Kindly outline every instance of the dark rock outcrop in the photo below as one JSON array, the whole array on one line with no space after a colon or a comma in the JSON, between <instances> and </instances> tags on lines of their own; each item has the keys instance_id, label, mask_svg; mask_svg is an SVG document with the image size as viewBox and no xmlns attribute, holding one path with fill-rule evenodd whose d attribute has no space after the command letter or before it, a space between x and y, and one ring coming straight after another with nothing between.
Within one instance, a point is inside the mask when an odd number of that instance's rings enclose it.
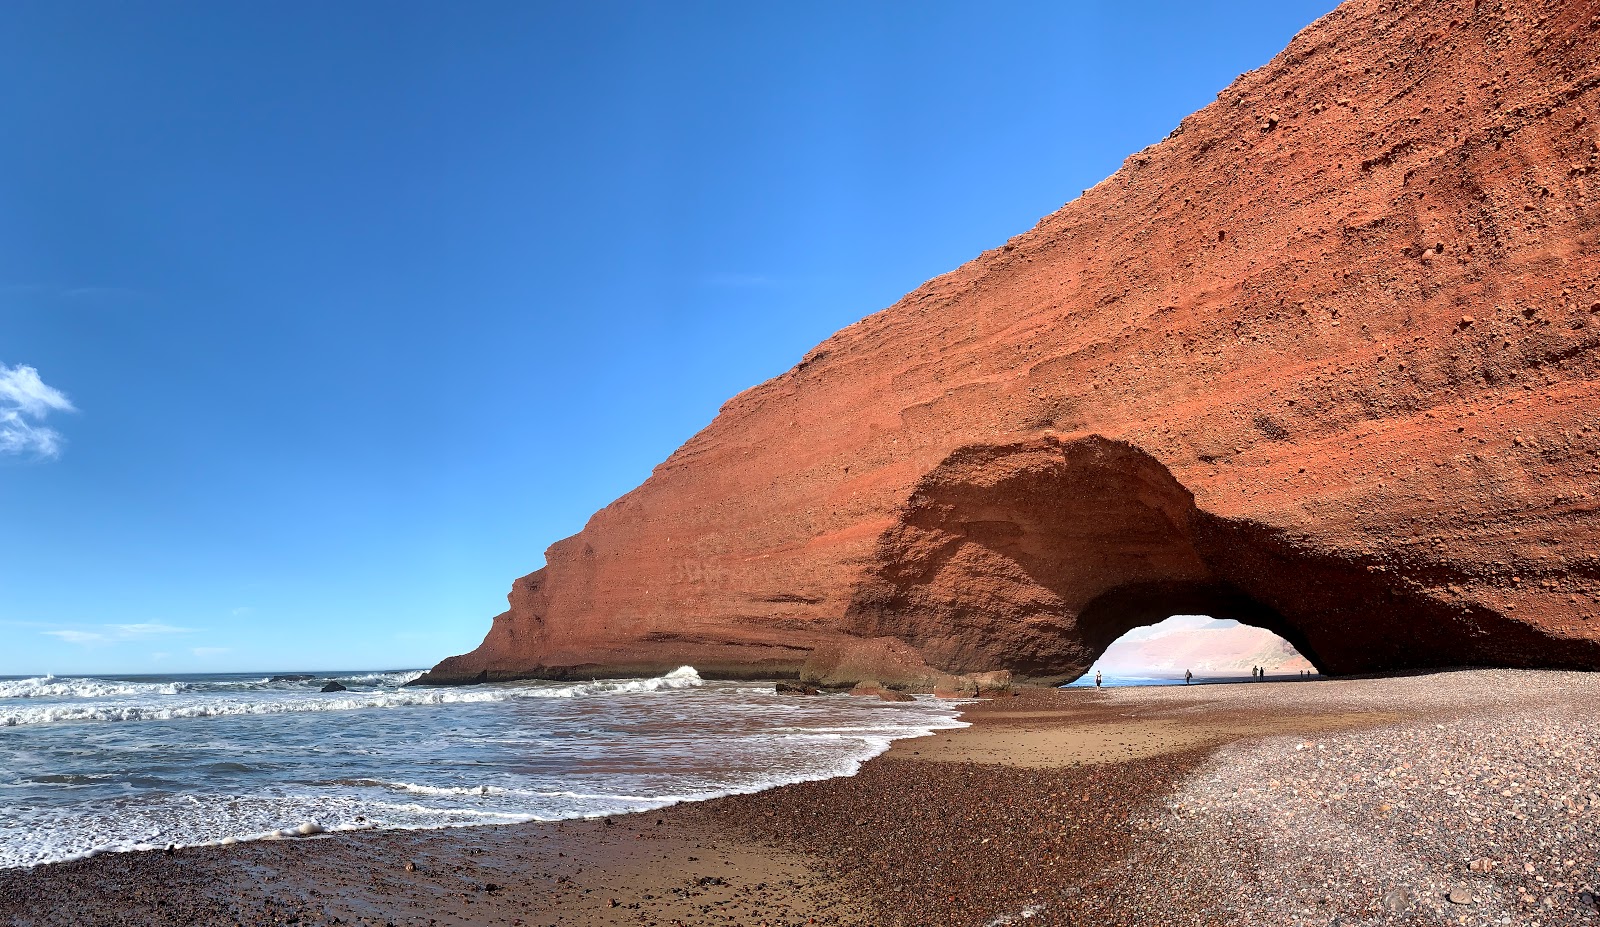
<instances>
[{"instance_id":1,"label":"dark rock outcrop","mask_svg":"<svg viewBox=\"0 0 1600 927\"><path fill-rule=\"evenodd\" d=\"M514 582L509 604L477 651L443 661L423 682L657 674L690 663L707 676L774 677L938 687L943 677L1002 668L1036 681L1072 678L1122 631L1181 612L1229 616L1279 632L1328 673L1462 665L1600 667L1600 147L1600 21L1594 4L1575 0L1350 0L1094 188L1023 234L829 339L786 374L739 395L646 481L547 552L547 566Z\"/></svg>"},{"instance_id":2,"label":"dark rock outcrop","mask_svg":"<svg viewBox=\"0 0 1600 927\"><path fill-rule=\"evenodd\" d=\"M335 680L330 680L319 690L323 693L330 693L347 691L347 687Z\"/></svg>"}]
</instances>

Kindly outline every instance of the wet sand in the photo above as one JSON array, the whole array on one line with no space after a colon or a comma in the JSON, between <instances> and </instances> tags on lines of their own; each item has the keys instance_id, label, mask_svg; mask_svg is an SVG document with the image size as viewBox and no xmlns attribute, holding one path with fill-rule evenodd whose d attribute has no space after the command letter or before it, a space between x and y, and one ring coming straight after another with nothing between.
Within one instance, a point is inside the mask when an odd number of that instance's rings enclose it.
<instances>
[{"instance_id":1,"label":"wet sand","mask_svg":"<svg viewBox=\"0 0 1600 927\"><path fill-rule=\"evenodd\" d=\"M1600 760L1593 717L1600 717L1600 674L1484 672L1393 679L1092 690L1039 690L969 706L970 728L900 742L858 775L599 821L419 832L389 832L132 854L0 872L0 923L22 925L331 924L684 925L1297 924L1435 923L1600 924L1582 901L1600 874ZM1471 903L1451 903L1448 891L1468 883ZM1436 843L1419 849L1411 835L1427 833Z\"/></svg>"}]
</instances>

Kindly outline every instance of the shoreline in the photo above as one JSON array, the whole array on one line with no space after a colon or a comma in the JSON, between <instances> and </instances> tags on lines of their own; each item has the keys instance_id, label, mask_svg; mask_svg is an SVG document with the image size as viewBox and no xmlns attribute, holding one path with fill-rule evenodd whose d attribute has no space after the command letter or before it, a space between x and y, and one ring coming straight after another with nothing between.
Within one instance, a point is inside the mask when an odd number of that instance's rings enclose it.
<instances>
[{"instance_id":1,"label":"shoreline","mask_svg":"<svg viewBox=\"0 0 1600 927\"><path fill-rule=\"evenodd\" d=\"M319 838L120 854L0 872L0 924L561 924L859 924L1126 923L1352 924L1403 916L1406 923L1600 923L1581 903L1600 876L1600 721L1600 674L1530 671L1471 671L1399 678L1233 686L1042 690L964 706L960 719L973 725L897 742L849 776L796 784L607 819L417 831L344 832ZM1409 747L1424 738L1455 738L1472 749ZM1412 846L1412 836L1441 827L1441 846ZM1463 884L1474 899L1457 905L1445 896ZM1430 784L1409 771L1425 767L1439 773Z\"/></svg>"}]
</instances>

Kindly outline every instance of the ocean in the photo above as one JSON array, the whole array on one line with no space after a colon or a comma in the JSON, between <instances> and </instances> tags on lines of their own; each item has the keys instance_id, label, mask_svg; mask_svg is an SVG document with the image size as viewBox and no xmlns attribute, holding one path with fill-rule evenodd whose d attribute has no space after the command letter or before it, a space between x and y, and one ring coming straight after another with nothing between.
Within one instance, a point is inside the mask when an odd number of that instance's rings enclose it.
<instances>
[{"instance_id":1,"label":"ocean","mask_svg":"<svg viewBox=\"0 0 1600 927\"><path fill-rule=\"evenodd\" d=\"M851 774L895 740L963 725L955 705L926 698L900 704L845 696L779 697L771 684L711 682L687 666L660 678L566 684L531 682L452 688L402 688L420 672L313 674L311 679L273 681L267 674L0 678L0 868L23 867L107 852L302 836L369 828L438 828L601 816ZM321 693L328 679L338 680L348 691Z\"/></svg>"}]
</instances>

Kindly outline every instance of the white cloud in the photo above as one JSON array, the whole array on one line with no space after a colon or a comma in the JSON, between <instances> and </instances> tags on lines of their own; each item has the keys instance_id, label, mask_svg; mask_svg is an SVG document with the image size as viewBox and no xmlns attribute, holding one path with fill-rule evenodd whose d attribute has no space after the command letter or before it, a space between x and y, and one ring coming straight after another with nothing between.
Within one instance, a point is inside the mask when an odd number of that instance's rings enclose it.
<instances>
[{"instance_id":1,"label":"white cloud","mask_svg":"<svg viewBox=\"0 0 1600 927\"><path fill-rule=\"evenodd\" d=\"M135 624L114 624L105 626L124 639L159 634L191 633L197 629L180 627L159 623L137 623Z\"/></svg>"},{"instance_id":2,"label":"white cloud","mask_svg":"<svg viewBox=\"0 0 1600 927\"><path fill-rule=\"evenodd\" d=\"M39 418L53 411L74 411L73 405L60 391L43 383L35 369L29 366L21 365L13 368L0 365L0 399L15 406L28 415Z\"/></svg>"},{"instance_id":3,"label":"white cloud","mask_svg":"<svg viewBox=\"0 0 1600 927\"><path fill-rule=\"evenodd\" d=\"M197 629L179 627L160 623L102 624L96 630L72 629L43 630L41 634L54 637L64 642L88 646L104 645L145 638L157 635L192 633Z\"/></svg>"},{"instance_id":4,"label":"white cloud","mask_svg":"<svg viewBox=\"0 0 1600 927\"><path fill-rule=\"evenodd\" d=\"M108 643L112 640L104 634L77 630L66 629L62 630L54 630L42 631L41 634L55 637L65 642L84 645L91 645Z\"/></svg>"},{"instance_id":5,"label":"white cloud","mask_svg":"<svg viewBox=\"0 0 1600 927\"><path fill-rule=\"evenodd\" d=\"M0 454L29 455L45 458L59 457L63 440L59 433L43 424L43 420L51 413L77 411L69 399L60 391L44 383L33 367L21 365L12 368L0 363Z\"/></svg>"},{"instance_id":6,"label":"white cloud","mask_svg":"<svg viewBox=\"0 0 1600 927\"><path fill-rule=\"evenodd\" d=\"M59 456L62 442L60 434L53 429L31 423L14 410L0 408L0 453L16 455L33 455L52 459Z\"/></svg>"}]
</instances>

